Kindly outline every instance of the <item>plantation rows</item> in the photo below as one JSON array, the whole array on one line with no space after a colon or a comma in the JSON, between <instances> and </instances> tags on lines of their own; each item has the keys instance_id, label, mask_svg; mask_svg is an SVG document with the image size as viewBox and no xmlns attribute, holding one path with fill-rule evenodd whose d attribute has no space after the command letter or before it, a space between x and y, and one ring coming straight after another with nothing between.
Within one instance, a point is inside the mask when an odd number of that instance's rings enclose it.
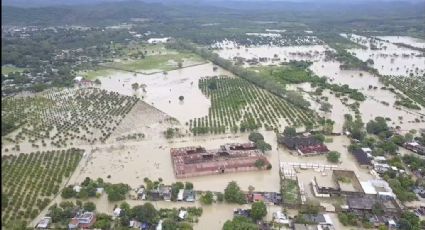
<instances>
[{"instance_id":1,"label":"plantation rows","mask_svg":"<svg viewBox=\"0 0 425 230\"><path fill-rule=\"evenodd\" d=\"M2 173L2 224L5 225L8 221L25 220L29 220L34 218L48 205L50 201L59 191L62 182L71 175L77 166L82 156L82 150L78 149L70 149L66 150L60 150L25 154L2 156L2 163L1 167Z\"/></svg>"},{"instance_id":2,"label":"plantation rows","mask_svg":"<svg viewBox=\"0 0 425 230\"><path fill-rule=\"evenodd\" d=\"M238 132L251 131L263 127L270 130L281 128L283 124L294 126L298 126L310 124L311 125L315 124L312 114L299 109L288 103L285 100L257 87L243 79L237 78L229 78L225 76L219 77L208 77L199 79L199 87L203 93L211 99L211 107L207 116L190 120L189 126L194 134L211 133L225 133L229 131Z\"/></svg>"},{"instance_id":3,"label":"plantation rows","mask_svg":"<svg viewBox=\"0 0 425 230\"><path fill-rule=\"evenodd\" d=\"M425 75L423 76L413 77L391 76L383 76L383 80L385 84L390 84L401 91L414 101L423 106L425 106Z\"/></svg>"},{"instance_id":4,"label":"plantation rows","mask_svg":"<svg viewBox=\"0 0 425 230\"><path fill-rule=\"evenodd\" d=\"M136 97L122 96L117 93L93 88L86 88L82 89L50 90L38 96L31 97L11 98L3 100L2 119L2 123L6 122L16 128L21 127L14 137L9 137L5 139L17 144L12 150L19 150L19 143L25 140L29 141L34 148L47 145L46 141L50 141L50 144L56 147L64 147L76 140L81 140L92 144L99 141L104 142L111 134L122 120L131 110L138 100Z\"/></svg>"}]
</instances>

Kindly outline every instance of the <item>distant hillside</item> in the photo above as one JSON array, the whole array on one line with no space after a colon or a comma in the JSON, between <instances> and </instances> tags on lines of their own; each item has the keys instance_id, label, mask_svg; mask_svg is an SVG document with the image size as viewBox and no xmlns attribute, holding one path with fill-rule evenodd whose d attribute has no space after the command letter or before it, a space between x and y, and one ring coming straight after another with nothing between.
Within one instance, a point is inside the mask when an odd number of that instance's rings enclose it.
<instances>
[{"instance_id":1,"label":"distant hillside","mask_svg":"<svg viewBox=\"0 0 425 230\"><path fill-rule=\"evenodd\" d=\"M162 17L162 12L167 9L165 7L159 4L151 3L146 3L135 1L125 1L127 2L113 3L105 3L93 5L63 6L56 6L33 8L23 8L11 6L2 6L2 25L66 25L74 24L95 25L109 25L114 23L127 21L131 18L143 17L154 18Z\"/></svg>"}]
</instances>

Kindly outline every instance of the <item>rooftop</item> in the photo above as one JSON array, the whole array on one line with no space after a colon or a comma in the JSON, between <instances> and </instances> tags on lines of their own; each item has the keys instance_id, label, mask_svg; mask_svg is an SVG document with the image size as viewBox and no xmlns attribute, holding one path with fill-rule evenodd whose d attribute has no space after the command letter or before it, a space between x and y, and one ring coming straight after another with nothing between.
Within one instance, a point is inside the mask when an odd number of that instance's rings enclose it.
<instances>
[{"instance_id":1,"label":"rooftop","mask_svg":"<svg viewBox=\"0 0 425 230\"><path fill-rule=\"evenodd\" d=\"M246 170L250 168L255 169L255 164L258 160L262 160L266 165L270 163L258 149L257 151L255 144L251 143L245 143L243 144L230 144L222 145L219 149L211 150L207 150L199 146L194 146L179 148L171 148L170 151L176 176L179 177L184 177L211 174L220 173L227 171Z\"/></svg>"}]
</instances>

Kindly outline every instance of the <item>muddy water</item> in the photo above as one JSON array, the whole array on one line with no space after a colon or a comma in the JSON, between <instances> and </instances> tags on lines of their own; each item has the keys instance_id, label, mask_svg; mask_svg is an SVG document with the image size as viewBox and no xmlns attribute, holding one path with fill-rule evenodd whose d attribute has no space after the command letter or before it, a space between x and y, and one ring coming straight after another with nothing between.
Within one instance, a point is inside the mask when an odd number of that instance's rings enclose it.
<instances>
[{"instance_id":1,"label":"muddy water","mask_svg":"<svg viewBox=\"0 0 425 230\"><path fill-rule=\"evenodd\" d=\"M87 160L87 167L80 170L71 178L70 183L80 183L86 176L94 178L100 177L109 182L116 183L126 183L133 187L136 187L144 183L143 180L146 177L153 179L162 178L165 184L169 184L177 181L174 175L169 149L172 147L179 147L195 145L201 145L207 148L217 148L222 144L234 142L244 142L248 141L247 134L235 136L231 135L227 136L223 135L219 136L189 137L173 139L173 143L161 138L137 142L130 142L123 144L118 144L101 147L90 156ZM234 173L187 178L179 181L188 181L192 182L197 190L223 191L229 182L233 180L237 182L243 190L247 190L250 185L254 186L259 191L279 191L278 155L276 151L270 151L267 156L273 167L272 170ZM276 145L274 134L269 135L269 142L272 146ZM106 179L109 174L111 179Z\"/></svg>"},{"instance_id":2,"label":"muddy water","mask_svg":"<svg viewBox=\"0 0 425 230\"><path fill-rule=\"evenodd\" d=\"M419 48L425 48L425 40L417 38L415 38L407 36L378 36L376 37L387 41L391 43L401 43L413 46Z\"/></svg>"},{"instance_id":3,"label":"muddy water","mask_svg":"<svg viewBox=\"0 0 425 230\"><path fill-rule=\"evenodd\" d=\"M137 76L131 73L115 72L114 74L104 77L100 77L102 89L113 91L126 95L137 95L143 98L144 101L173 117L179 120L183 124L194 117L200 117L208 115L208 110L210 107L210 100L198 89L198 81L200 77L219 75L232 75L219 67L217 71L213 71L213 65L210 63L200 65L167 72L167 74L159 73L148 75L137 74ZM132 83L146 84L145 93L142 88L136 91L132 89ZM183 101L179 100L180 95L184 97Z\"/></svg>"},{"instance_id":4,"label":"muddy water","mask_svg":"<svg viewBox=\"0 0 425 230\"><path fill-rule=\"evenodd\" d=\"M349 38L355 42L366 46L368 49L350 49L349 51L353 53L357 57L363 61L366 61L371 58L374 62L372 66L377 69L380 74L385 75L412 76L418 76L425 73L425 58L421 52L419 51L397 46L389 42L381 41L373 41L369 38L363 36L353 35ZM371 44L373 44L378 48L375 50L371 50ZM347 37L347 35L342 34L342 36Z\"/></svg>"},{"instance_id":5,"label":"muddy water","mask_svg":"<svg viewBox=\"0 0 425 230\"><path fill-rule=\"evenodd\" d=\"M410 110L403 108L397 108L393 106L396 100L396 95L388 90L380 89L385 86L380 82L378 78L367 72L354 70L340 70L339 67L340 63L335 61L321 61L317 62L314 62L310 68L317 76L326 76L333 84L347 84L351 88L357 89L369 98L360 104L360 110L362 114L362 119L366 122L378 116L389 117L392 121L391 123L395 126L400 126L404 129L411 129L425 124L423 122L417 123L413 122L416 118L420 119L421 114L425 114L425 109L417 110ZM338 109L342 104L333 96L329 96L330 102L334 107L332 115L332 119L338 123L343 123L343 114L334 114L342 111L346 112L346 109ZM369 84L373 87L377 87L377 89L369 89ZM382 102L390 103L388 106L383 104ZM400 116L404 118L401 121L399 118Z\"/></svg>"},{"instance_id":6,"label":"muddy water","mask_svg":"<svg viewBox=\"0 0 425 230\"><path fill-rule=\"evenodd\" d=\"M232 142L247 142L248 134L241 135L222 135L199 137L188 137L175 139L171 142L159 137L140 142L128 142L124 144L119 143L94 146L97 150L90 154L91 148L87 146L87 153L70 179L68 185L81 183L87 177L96 178L101 176L106 182L117 183L126 183L134 188L144 183L142 178L147 177L152 179L163 178L165 184L169 184L175 181L169 150L170 147L178 147L190 145L201 145L207 148L216 148L221 144ZM266 154L273 166L272 170L240 173L233 173L200 177L188 178L182 181L192 181L196 190L223 191L228 182L235 180L243 190L248 190L249 185L254 186L256 191L271 191L280 192L279 162L279 155L276 149L276 138L274 132L264 132L265 140L273 146L273 150ZM220 229L225 221L232 218L234 208L249 208L249 205L215 204L211 206L203 206L204 212L198 223L193 227L197 229ZM98 199L88 199L95 203L99 212L111 214L114 207L117 203L110 203L105 195ZM193 206L202 206L198 203L163 202L152 202L156 208L174 208ZM269 212L267 219L272 220L272 212L280 210L280 207L268 207ZM142 201L127 200L131 206L143 204ZM47 212L43 211L34 221L34 225ZM59 203L63 199L59 196L53 201ZM108 174L111 178L107 179Z\"/></svg>"},{"instance_id":7,"label":"muddy water","mask_svg":"<svg viewBox=\"0 0 425 230\"><path fill-rule=\"evenodd\" d=\"M242 57L247 59L258 58L262 57L272 59L277 55L280 60L273 61L269 59L267 62L263 62L260 64L266 65L273 64L277 64L281 62L293 60L306 60L310 61L319 60L324 58L324 52L326 49L326 47L322 45L291 46L280 47L278 46L267 45L251 47L242 46L238 47L235 43L227 42L218 47L224 48L214 51L224 58L231 60L235 57Z\"/></svg>"}]
</instances>

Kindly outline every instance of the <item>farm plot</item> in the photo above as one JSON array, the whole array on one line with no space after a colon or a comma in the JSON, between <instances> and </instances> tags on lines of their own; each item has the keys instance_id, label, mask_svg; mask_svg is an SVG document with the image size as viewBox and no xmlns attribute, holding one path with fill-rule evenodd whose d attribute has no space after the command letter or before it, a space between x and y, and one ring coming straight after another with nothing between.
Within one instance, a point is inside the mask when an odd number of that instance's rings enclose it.
<instances>
[{"instance_id":1,"label":"farm plot","mask_svg":"<svg viewBox=\"0 0 425 230\"><path fill-rule=\"evenodd\" d=\"M424 76L412 77L406 78L408 77L394 76L383 76L383 81L394 86L405 94L411 99L425 107L425 74Z\"/></svg>"},{"instance_id":2,"label":"farm plot","mask_svg":"<svg viewBox=\"0 0 425 230\"><path fill-rule=\"evenodd\" d=\"M297 108L283 99L253 85L245 80L238 78L231 78L224 76L219 77L207 77L199 79L199 87L204 94L211 99L211 107L207 116L190 120L188 125L194 134L213 133L226 133L227 131L240 132L255 130L263 127L269 130L282 128L287 125L297 126L306 125L315 125L314 115L309 112Z\"/></svg>"},{"instance_id":3,"label":"farm plot","mask_svg":"<svg viewBox=\"0 0 425 230\"><path fill-rule=\"evenodd\" d=\"M7 129L2 130L2 134L11 133L3 139L4 144L9 144L10 149L3 147L5 152L11 151L20 151L20 144L31 144L31 148L45 147L49 144L54 147L64 147L80 143L93 144L99 142L103 142L109 137L116 127L137 102L139 99L135 97L123 96L117 93L93 88L84 88L82 89L51 90L35 96L27 97L18 97L8 98L2 101L3 106L2 111L2 123Z\"/></svg>"},{"instance_id":4,"label":"farm plot","mask_svg":"<svg viewBox=\"0 0 425 230\"><path fill-rule=\"evenodd\" d=\"M62 182L71 175L77 166L82 156L82 149L74 149L39 152L33 152L29 154L25 154L2 156L2 162L1 167L2 173L1 177L2 181L2 225L6 225L8 222L27 221L36 217L49 203L54 196L59 192Z\"/></svg>"}]
</instances>

